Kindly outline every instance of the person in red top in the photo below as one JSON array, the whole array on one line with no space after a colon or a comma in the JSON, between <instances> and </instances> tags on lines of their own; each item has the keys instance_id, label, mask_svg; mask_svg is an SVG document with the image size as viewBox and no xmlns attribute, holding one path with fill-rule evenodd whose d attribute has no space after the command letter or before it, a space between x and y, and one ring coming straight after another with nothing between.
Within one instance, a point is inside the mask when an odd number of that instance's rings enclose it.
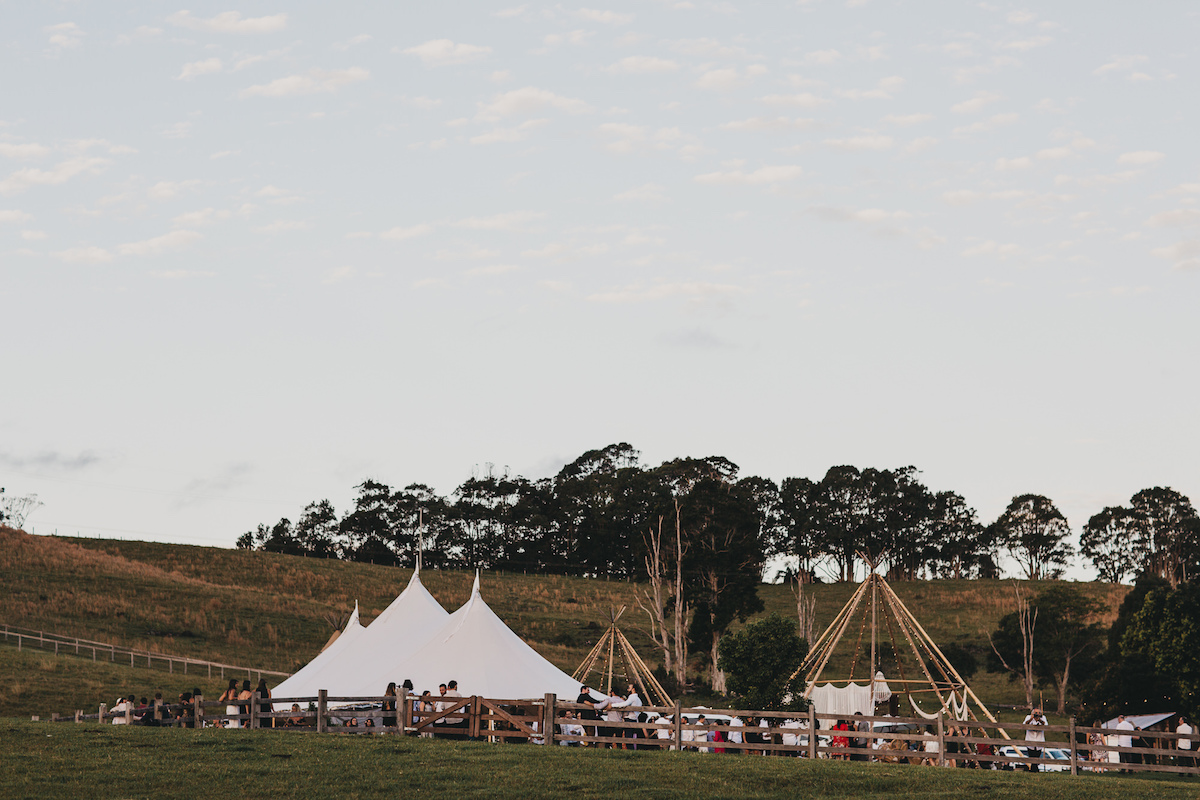
<instances>
[{"instance_id":1,"label":"person in red top","mask_svg":"<svg viewBox=\"0 0 1200 800\"><path fill-rule=\"evenodd\" d=\"M831 742L832 747L837 748L847 748L849 745L849 738L844 735L833 735ZM839 720L832 730L841 731L851 731L850 725L843 720ZM839 760L847 760L848 754L844 753L836 753L832 754L832 758Z\"/></svg>"}]
</instances>

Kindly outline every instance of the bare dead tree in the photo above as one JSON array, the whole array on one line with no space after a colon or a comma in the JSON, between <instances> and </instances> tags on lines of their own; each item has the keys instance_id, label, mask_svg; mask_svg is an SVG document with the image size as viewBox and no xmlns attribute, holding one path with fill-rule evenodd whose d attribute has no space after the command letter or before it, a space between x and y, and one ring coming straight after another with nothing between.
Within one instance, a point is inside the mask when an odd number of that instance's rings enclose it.
<instances>
[{"instance_id":1,"label":"bare dead tree","mask_svg":"<svg viewBox=\"0 0 1200 800\"><path fill-rule=\"evenodd\" d=\"M995 645L990 631L987 635L991 647L1005 669L1021 678L1025 692L1027 706L1033 709L1034 671L1033 665L1034 649L1034 634L1038 610L1032 606L1018 584L1014 581L1013 586L1019 630L1022 641L1021 662L1020 669L1015 668L1008 663Z\"/></svg>"},{"instance_id":2,"label":"bare dead tree","mask_svg":"<svg viewBox=\"0 0 1200 800\"><path fill-rule=\"evenodd\" d=\"M812 643L815 624L815 617L816 599L815 595L805 595L804 590L804 582L799 573L794 580L793 593L796 598L799 636L808 642Z\"/></svg>"},{"instance_id":3,"label":"bare dead tree","mask_svg":"<svg viewBox=\"0 0 1200 800\"><path fill-rule=\"evenodd\" d=\"M0 487L0 523L16 529L23 530L24 523L31 514L43 505L38 499L37 494L32 494L20 496L6 494L4 489Z\"/></svg>"},{"instance_id":4,"label":"bare dead tree","mask_svg":"<svg viewBox=\"0 0 1200 800\"><path fill-rule=\"evenodd\" d=\"M650 619L650 637L663 654L664 668L682 686L686 681L686 668L688 653L686 628L689 606L684 599L682 564L684 549L681 525L681 509L676 499L674 554L670 552L670 542L663 542L665 516L660 515L656 522L650 525L643 537L647 547L647 554L644 561L650 585L642 590L637 602Z\"/></svg>"}]
</instances>

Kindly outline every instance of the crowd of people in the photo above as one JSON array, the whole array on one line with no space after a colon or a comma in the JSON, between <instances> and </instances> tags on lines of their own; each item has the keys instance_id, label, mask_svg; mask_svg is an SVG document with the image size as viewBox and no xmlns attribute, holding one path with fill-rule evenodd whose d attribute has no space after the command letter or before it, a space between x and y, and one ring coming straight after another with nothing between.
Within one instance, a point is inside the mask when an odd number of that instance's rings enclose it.
<instances>
[{"instance_id":1,"label":"crowd of people","mask_svg":"<svg viewBox=\"0 0 1200 800\"><path fill-rule=\"evenodd\" d=\"M262 678L253 689L250 680L231 679L216 701L225 713L196 708L202 693L198 687L180 693L176 702L165 701L160 691L152 697L119 697L107 712L112 724L169 725L194 729L201 718L205 727L246 728L256 709L260 727L311 727L313 715L294 702L286 715L274 715L270 689ZM558 745L629 749L647 745L674 749L674 727L673 717L647 713L637 687L629 684L624 693L615 690L606 695L583 685L575 701L579 709L564 710L555 730ZM828 746L834 750L820 756L849 761L904 761L964 768L998 769L1002 762L994 760L999 743L958 741L972 736L970 726L951 721L940 740L928 726L920 737L903 740L879 736L865 718L837 720L829 729ZM683 749L703 753L807 757L809 737L806 719L774 719L702 714L684 717L680 737ZM1092 726L1105 732L1090 732L1080 767L1088 771L1129 770L1127 765L1172 763L1189 769L1196 766L1193 726L1181 715L1172 738L1144 730L1122 714L1111 725L1098 721ZM407 699L410 727L419 728L421 737L468 739L468 714L460 709L463 698L455 679L439 684L437 696L426 690L417 695L410 679L388 684L379 710L338 716L345 728L397 729L402 699ZM1045 715L1035 707L1023 721L1027 727L1018 756L1041 760L1046 754ZM536 734L527 739L541 743L539 718L527 717L526 726ZM1038 763L1020 763L1017 768L1039 771ZM1154 751L1175 748L1170 758ZM776 742L787 749L766 748Z\"/></svg>"}]
</instances>

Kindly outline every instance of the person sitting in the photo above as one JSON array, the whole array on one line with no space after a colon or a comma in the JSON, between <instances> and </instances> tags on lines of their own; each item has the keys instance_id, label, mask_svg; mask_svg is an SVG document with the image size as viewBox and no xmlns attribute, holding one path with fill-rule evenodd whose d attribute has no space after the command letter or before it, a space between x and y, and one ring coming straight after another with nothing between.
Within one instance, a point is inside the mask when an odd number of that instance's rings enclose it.
<instances>
[{"instance_id":1,"label":"person sitting","mask_svg":"<svg viewBox=\"0 0 1200 800\"><path fill-rule=\"evenodd\" d=\"M304 727L305 723L305 718L299 704L293 702L291 709L291 716L287 717L283 727Z\"/></svg>"},{"instance_id":2,"label":"person sitting","mask_svg":"<svg viewBox=\"0 0 1200 800\"><path fill-rule=\"evenodd\" d=\"M573 710L566 710L564 714L564 718L558 727L560 735L564 737L581 737L585 735L583 727L578 723ZM563 738L558 741L560 746L577 747L582 743L576 739L569 739Z\"/></svg>"},{"instance_id":3,"label":"person sitting","mask_svg":"<svg viewBox=\"0 0 1200 800\"><path fill-rule=\"evenodd\" d=\"M128 702L124 697L118 697L110 711L113 716L112 725L123 725L127 723L126 716L126 711L129 707Z\"/></svg>"}]
</instances>

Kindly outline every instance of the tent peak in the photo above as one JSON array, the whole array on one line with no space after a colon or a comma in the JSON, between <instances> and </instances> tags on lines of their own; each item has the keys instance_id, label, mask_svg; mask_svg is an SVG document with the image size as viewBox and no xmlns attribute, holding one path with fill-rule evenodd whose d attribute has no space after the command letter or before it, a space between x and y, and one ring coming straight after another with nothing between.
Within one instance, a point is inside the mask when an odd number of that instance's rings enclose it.
<instances>
[{"instance_id":1,"label":"tent peak","mask_svg":"<svg viewBox=\"0 0 1200 800\"><path fill-rule=\"evenodd\" d=\"M480 594L480 572L477 568L472 589L472 596Z\"/></svg>"}]
</instances>

